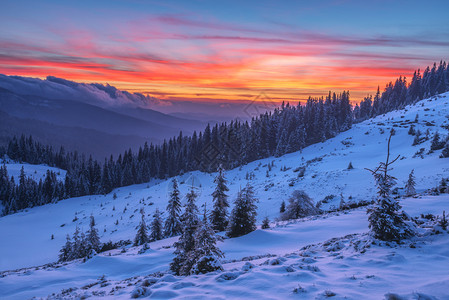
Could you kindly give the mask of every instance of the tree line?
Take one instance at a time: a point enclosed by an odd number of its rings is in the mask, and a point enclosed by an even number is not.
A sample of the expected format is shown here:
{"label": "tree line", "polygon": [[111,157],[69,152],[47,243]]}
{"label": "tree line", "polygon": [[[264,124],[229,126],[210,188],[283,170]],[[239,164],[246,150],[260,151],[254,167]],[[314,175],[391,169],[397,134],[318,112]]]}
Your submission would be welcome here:
{"label": "tree line", "polygon": [[116,159],[112,156],[100,162],[77,152],[68,152],[62,147],[58,150],[34,141],[32,137],[13,137],[5,148],[0,148],[0,155],[6,155],[13,160],[35,164],[45,164],[67,170],[63,184],[58,183],[55,176],[49,175],[48,184],[52,186],[53,192],[44,195],[44,189],[39,189],[39,183],[32,184],[31,181],[23,188],[34,192],[20,193],[20,184],[31,179],[27,179],[17,182],[14,178],[10,178],[4,170],[0,173],[1,190],[0,195],[4,209],[3,214],[12,213],[24,208],[43,204],[61,199],[93,194],[106,194],[118,187],[147,182],[153,178],[167,178],[195,170],[210,172],[215,171],[220,164],[226,169],[231,169],[253,161],[271,156],[279,156],[300,150],[309,145],[323,141],[351,128],[352,124],[405,106],[420,100],[449,90],[449,69],[444,61],[427,68],[422,75],[418,69],[415,73],[409,85],[405,77],[398,78],[394,84],[390,82],[381,94],[379,87],[375,97],[369,96],[354,106],[351,105],[349,92],[345,91],[340,94],[330,93],[325,97],[315,98],[309,97],[305,104],[292,105],[284,103],[273,111],[264,113],[247,121],[234,120],[229,123],[217,124],[213,126],[207,125],[205,129],[199,133],[195,132],[190,136],[184,136],[181,131],[178,136],[165,140],[161,145],[145,144],[134,154],[130,148]]}

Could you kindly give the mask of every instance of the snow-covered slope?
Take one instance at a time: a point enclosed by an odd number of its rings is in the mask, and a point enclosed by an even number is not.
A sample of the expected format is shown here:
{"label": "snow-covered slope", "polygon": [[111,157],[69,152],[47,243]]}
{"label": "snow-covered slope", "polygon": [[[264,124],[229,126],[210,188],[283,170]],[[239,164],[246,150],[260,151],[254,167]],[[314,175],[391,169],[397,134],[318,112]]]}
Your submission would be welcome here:
{"label": "snow-covered slope", "polygon": [[[9,299],[25,299],[35,296],[42,297],[65,290],[65,294],[58,295],[59,299],[99,296],[106,296],[119,299],[129,298],[131,294],[141,291],[155,298],[187,297],[193,299],[215,297],[219,299],[246,299],[250,298],[273,299],[282,299],[301,296],[307,299],[325,298],[335,292],[337,299],[381,299],[386,292],[408,296],[400,299],[419,299],[417,295],[431,295],[444,299],[449,296],[447,270],[449,262],[449,234],[418,238],[401,246],[390,247],[373,245],[364,233],[367,229],[367,218],[363,207],[346,213],[338,213],[279,224],[273,228],[265,230],[259,229],[245,236],[226,240],[219,244],[226,256],[223,266],[225,271],[183,278],[164,274],[173,256],[173,238],[151,243],[151,249],[142,254],[136,254],[139,248],[131,248],[125,253],[115,250],[98,255],[84,263],[77,261],[62,265],[38,267],[0,273],[0,294]],[[417,217],[421,212],[437,214],[449,207],[449,195],[403,199],[404,210]]]}
{"label": "snow-covered slope", "polygon": [[42,182],[45,178],[48,169],[57,175],[57,180],[64,181],[66,175],[66,171],[58,168],[52,167],[45,165],[33,165],[25,163],[18,163],[7,159],[7,160],[0,159],[0,165],[4,163],[7,169],[8,175],[9,177],[14,176],[17,183],[22,167],[23,167],[26,177],[30,177],[38,183],[41,178]]}
{"label": "snow-covered slope", "polygon": [[[400,155],[400,159],[394,164],[391,173],[398,178],[398,187],[403,186],[411,170],[415,169],[418,193],[436,186],[442,177],[449,177],[449,162],[447,158],[439,158],[440,151],[429,154],[430,140],[412,147],[413,137],[407,134],[411,123],[424,134],[428,128],[430,136],[437,130],[443,135],[447,135],[447,130],[440,127],[448,122],[449,108],[449,92],[434,98],[422,101],[416,105],[357,124],[350,130],[328,141],[308,147],[301,152],[289,154],[279,158],[267,158],[227,172],[231,201],[247,181],[246,175],[252,172],[252,180],[258,199],[258,217],[259,223],[266,215],[272,220],[279,216],[279,207],[282,201],[286,201],[293,190],[303,188],[316,202],[329,195],[337,195],[324,208],[338,205],[342,194],[345,201],[371,200],[375,195],[375,187],[371,174],[364,168],[374,168],[386,157],[386,143],[391,127],[397,132],[392,138],[391,151],[393,156]],[[87,231],[89,215],[94,214],[102,241],[132,239],[139,221],[139,208],[144,207],[149,217],[157,208],[165,210],[170,181],[153,180],[149,183],[120,188],[105,196],[91,196],[69,199],[0,218],[0,241],[8,241],[0,246],[0,271],[40,265],[56,261],[59,250],[64,243],[66,234],[72,234],[77,226]],[[0,290],[5,296],[18,299],[36,295],[41,296],[67,288],[91,283],[102,274],[113,280],[122,280],[129,277],[167,270],[174,249],[165,247],[172,244],[174,238],[153,243],[150,251],[142,255],[134,255],[137,250],[133,248],[124,254],[115,253],[110,257],[102,254],[84,264],[74,263],[55,270],[30,269],[17,272],[6,272],[6,277],[0,278]],[[278,227],[267,231],[258,230],[244,237],[226,240],[220,247],[226,253],[226,260],[240,260],[244,257],[258,255],[286,255],[310,244],[323,242],[331,238],[368,231],[365,209],[361,208],[344,214],[316,218]],[[251,289],[241,291],[248,274],[240,274],[237,280],[223,283],[218,294],[223,297],[264,297],[256,291],[276,281],[276,276],[285,279],[286,293],[292,294],[292,284],[302,281],[310,283],[307,289],[319,297],[331,280],[334,287],[346,280],[361,288],[349,296],[353,298],[384,284],[385,290],[393,290],[393,284],[387,284],[393,277],[381,277],[381,281],[359,280],[350,281],[353,274],[358,279],[365,265],[373,264],[378,273],[389,259],[388,249],[378,248],[370,258],[361,258],[363,262],[351,264],[351,255],[335,264],[329,256],[320,268],[328,268],[325,273],[300,272],[293,275],[284,270],[287,264],[265,271],[259,267],[258,276],[248,280],[252,284]],[[211,207],[214,174],[191,172],[178,177],[182,194],[185,195],[193,182],[200,193],[198,204]],[[421,199],[407,199],[403,204],[406,211],[412,215],[423,213],[441,214],[443,209],[449,210],[447,197],[428,197]],[[200,279],[184,280],[166,278],[166,284],[159,297],[184,295],[176,290],[176,282],[181,288],[199,284]],[[205,295],[214,291],[218,275],[207,277],[200,292],[186,295]],[[437,240],[445,249],[442,253],[433,254],[447,262],[448,241]],[[408,261],[391,276],[399,276],[410,273]],[[237,263],[229,263],[224,267],[228,271],[242,267]],[[297,167],[306,167],[305,176],[298,178]],[[350,270],[335,277],[328,275],[344,269]],[[424,259],[414,252],[408,260]],[[398,249],[402,256],[409,253],[407,249]],[[414,290],[410,289],[396,291],[405,294]],[[415,155],[421,148],[425,149],[422,155]],[[351,161],[354,169],[346,170]],[[268,172],[268,163],[275,165]],[[375,257],[383,257],[378,263]],[[235,287],[231,287],[236,282],[241,282]],[[418,122],[414,123],[417,114]]]}

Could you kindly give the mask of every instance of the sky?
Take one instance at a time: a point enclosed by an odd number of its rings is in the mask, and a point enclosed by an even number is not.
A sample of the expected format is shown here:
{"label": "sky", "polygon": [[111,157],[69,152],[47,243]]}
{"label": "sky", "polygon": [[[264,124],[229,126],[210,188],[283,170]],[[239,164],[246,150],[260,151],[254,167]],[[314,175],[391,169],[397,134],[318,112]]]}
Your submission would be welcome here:
{"label": "sky", "polygon": [[0,13],[0,73],[43,78],[50,75],[81,82],[107,83],[132,92],[139,92],[170,101],[218,102],[252,101],[263,95],[274,101],[298,102],[313,96],[326,95],[329,90],[339,92],[349,89],[352,100],[359,100],[401,75],[410,77],[415,70],[449,58],[449,0],[409,1],[351,1],[339,0],[317,1],[194,1],[147,1],[143,0],[121,1],[34,1],[2,1]]}

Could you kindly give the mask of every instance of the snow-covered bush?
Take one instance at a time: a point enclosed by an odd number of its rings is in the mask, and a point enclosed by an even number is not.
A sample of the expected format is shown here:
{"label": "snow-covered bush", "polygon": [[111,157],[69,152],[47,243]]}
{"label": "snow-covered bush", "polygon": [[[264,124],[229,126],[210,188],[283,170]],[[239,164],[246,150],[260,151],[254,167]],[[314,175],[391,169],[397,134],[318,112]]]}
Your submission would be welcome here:
{"label": "snow-covered bush", "polygon": [[139,298],[146,297],[150,295],[150,289],[149,291],[146,287],[140,286],[138,287],[136,287],[131,293],[131,298]]}
{"label": "snow-covered bush", "polygon": [[234,280],[238,278],[241,274],[240,272],[226,272],[216,277],[216,281],[221,282],[225,281]]}

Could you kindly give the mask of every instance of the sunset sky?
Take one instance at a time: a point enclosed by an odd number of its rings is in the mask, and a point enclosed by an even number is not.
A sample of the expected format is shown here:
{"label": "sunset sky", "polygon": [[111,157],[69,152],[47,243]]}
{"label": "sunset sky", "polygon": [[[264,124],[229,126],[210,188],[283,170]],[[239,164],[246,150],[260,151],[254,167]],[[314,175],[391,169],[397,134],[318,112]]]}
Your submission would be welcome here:
{"label": "sunset sky", "polygon": [[358,100],[402,74],[409,77],[414,70],[449,58],[449,1],[344,1],[160,1],[69,1],[18,1],[2,1],[0,13],[0,73],[44,78],[51,75],[76,81],[108,83],[122,89],[140,92],[163,99],[205,101],[251,100],[264,91],[271,99],[293,101],[303,100],[310,96],[323,95],[330,91],[350,90],[352,99]]}

